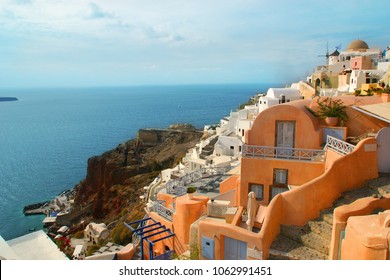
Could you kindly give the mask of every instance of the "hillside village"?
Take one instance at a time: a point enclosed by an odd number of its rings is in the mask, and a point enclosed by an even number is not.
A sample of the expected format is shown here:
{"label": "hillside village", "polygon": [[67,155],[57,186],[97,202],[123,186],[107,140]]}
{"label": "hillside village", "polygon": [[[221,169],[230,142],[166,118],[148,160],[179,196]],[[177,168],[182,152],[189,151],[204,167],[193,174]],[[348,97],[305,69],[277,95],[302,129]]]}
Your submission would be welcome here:
{"label": "hillside village", "polygon": [[[306,80],[297,82],[286,88],[270,88],[267,93],[254,96],[249,104],[220,120],[219,124],[205,127],[200,142],[190,149],[176,166],[161,170],[152,183],[143,187],[144,193],[139,197],[145,216],[133,220],[128,217],[120,221],[127,229],[130,244],[116,244],[109,239],[110,225],[94,221],[83,225],[83,235],[76,243],[67,233],[69,228],[63,225],[53,240],[72,251],[72,259],[117,259],[121,260],[142,259],[154,260],[171,259],[255,259],[327,259],[336,260],[361,259],[390,260],[390,48],[383,50],[372,48],[363,40],[353,40],[344,51],[338,50],[326,55],[326,64],[318,66]],[[56,259],[69,259],[42,231],[9,241],[0,240],[1,256],[6,259],[51,258]],[[38,247],[45,247],[46,255],[35,256],[24,253]],[[73,196],[62,200],[63,208],[69,209],[73,202]],[[98,244],[99,248],[92,254],[87,253],[89,247]]]}

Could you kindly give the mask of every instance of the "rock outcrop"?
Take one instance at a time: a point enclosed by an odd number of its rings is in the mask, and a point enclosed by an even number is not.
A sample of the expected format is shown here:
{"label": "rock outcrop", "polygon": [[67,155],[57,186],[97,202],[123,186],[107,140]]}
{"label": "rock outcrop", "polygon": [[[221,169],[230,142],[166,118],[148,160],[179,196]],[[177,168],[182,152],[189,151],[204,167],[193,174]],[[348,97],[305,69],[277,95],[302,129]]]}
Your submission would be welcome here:
{"label": "rock outcrop", "polygon": [[142,205],[139,200],[139,196],[143,194],[143,187],[151,183],[161,170],[175,166],[182,158],[186,153],[188,149],[194,146],[200,139],[203,133],[188,125],[177,125],[165,130],[147,129],[140,130],[136,139],[131,140],[119,145],[113,150],[106,152],[99,156],[94,156],[88,160],[87,175],[85,179],[76,188],[75,202],[76,206],[86,205],[93,201],[92,214],[93,219],[103,221],[107,223],[111,222],[127,209],[128,212],[137,211],[143,214],[143,210]]}

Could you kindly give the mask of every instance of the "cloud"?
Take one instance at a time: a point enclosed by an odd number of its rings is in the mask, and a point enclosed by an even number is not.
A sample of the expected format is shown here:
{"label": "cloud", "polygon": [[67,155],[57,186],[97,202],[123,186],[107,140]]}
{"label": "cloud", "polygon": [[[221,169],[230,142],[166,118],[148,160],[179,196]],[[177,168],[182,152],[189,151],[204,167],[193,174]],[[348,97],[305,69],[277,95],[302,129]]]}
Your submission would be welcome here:
{"label": "cloud", "polygon": [[32,4],[32,0],[13,0],[12,2],[18,5],[23,5]]}
{"label": "cloud", "polygon": [[109,18],[113,18],[115,17],[111,14],[102,10],[102,8],[98,6],[98,5],[94,3],[91,3],[89,4],[90,12],[88,16],[89,19],[94,19]]}
{"label": "cloud", "polygon": [[[4,69],[14,69],[13,76],[22,78],[13,65],[19,61],[20,65],[31,64],[31,74],[42,72],[51,65],[50,72],[55,72],[58,77],[69,75],[71,68],[80,69],[80,77],[105,77],[102,73],[107,74],[107,79],[118,80],[119,70],[110,73],[110,69],[121,69],[121,77],[136,77],[144,81],[151,79],[175,83],[176,75],[178,81],[204,80],[211,81],[267,80],[271,72],[275,80],[282,71],[291,76],[304,73],[323,61],[316,56],[325,52],[327,40],[330,48],[340,44],[344,47],[353,39],[360,37],[371,46],[389,46],[388,31],[389,21],[385,9],[369,9],[373,5],[368,1],[353,6],[350,1],[328,0],[327,5],[331,10],[317,8],[318,3],[308,1],[256,0],[227,1],[223,0],[176,0],[154,1],[125,0],[0,0],[0,53],[7,53],[0,58]],[[355,15],[359,13],[360,9],[367,10],[365,16],[356,21]],[[388,3],[383,0],[381,6]],[[350,8],[353,12],[345,13]],[[129,82],[124,78],[123,83]]]}

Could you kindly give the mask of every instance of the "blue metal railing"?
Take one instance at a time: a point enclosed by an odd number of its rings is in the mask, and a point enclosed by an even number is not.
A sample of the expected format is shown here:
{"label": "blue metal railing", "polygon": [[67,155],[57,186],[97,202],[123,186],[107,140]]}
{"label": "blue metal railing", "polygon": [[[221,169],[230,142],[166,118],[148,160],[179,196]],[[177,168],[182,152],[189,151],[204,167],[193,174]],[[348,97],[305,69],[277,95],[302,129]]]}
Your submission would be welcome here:
{"label": "blue metal railing", "polygon": [[174,251],[172,250],[170,251],[168,251],[163,254],[153,257],[153,260],[172,260],[174,253]]}

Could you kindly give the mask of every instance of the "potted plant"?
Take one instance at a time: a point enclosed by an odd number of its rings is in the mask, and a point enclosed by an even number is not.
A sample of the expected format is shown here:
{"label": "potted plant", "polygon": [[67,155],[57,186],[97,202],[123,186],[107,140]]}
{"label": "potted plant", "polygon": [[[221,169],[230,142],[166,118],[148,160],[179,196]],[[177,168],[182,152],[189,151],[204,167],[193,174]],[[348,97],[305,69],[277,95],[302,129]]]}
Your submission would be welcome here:
{"label": "potted plant", "polygon": [[318,97],[317,102],[318,108],[316,113],[319,118],[324,119],[326,124],[330,126],[335,126],[337,125],[339,121],[346,121],[348,120],[348,116],[345,110],[347,106],[345,106],[341,100],[337,99],[333,99],[330,97]]}
{"label": "potted plant", "polygon": [[188,188],[187,186],[187,195],[188,199],[192,199],[193,198],[193,194],[196,192],[197,188],[193,186],[189,186]]}

